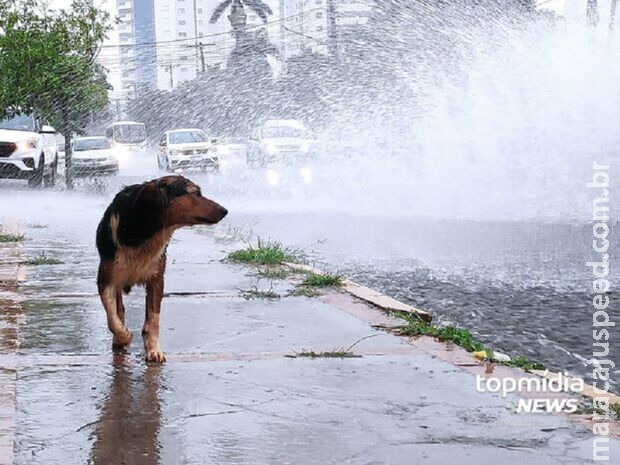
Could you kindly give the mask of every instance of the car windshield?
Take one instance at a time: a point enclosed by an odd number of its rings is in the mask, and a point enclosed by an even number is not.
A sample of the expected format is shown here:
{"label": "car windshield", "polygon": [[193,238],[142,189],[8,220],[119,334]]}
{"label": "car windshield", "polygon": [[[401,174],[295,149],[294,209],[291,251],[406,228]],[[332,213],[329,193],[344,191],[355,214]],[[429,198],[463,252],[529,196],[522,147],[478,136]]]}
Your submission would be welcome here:
{"label": "car windshield", "polygon": [[16,115],[12,117],[0,120],[0,129],[27,131],[34,132],[35,130],[35,126],[34,117],[27,115]]}
{"label": "car windshield", "polygon": [[103,138],[99,138],[95,139],[79,139],[75,141],[74,151],[78,151],[103,150],[111,148],[110,144],[107,139]]}
{"label": "car windshield", "polygon": [[169,134],[169,144],[179,144],[201,142],[208,142],[208,137],[204,132],[198,131],[185,131],[181,132],[173,132]]}
{"label": "car windshield", "polygon": [[131,144],[140,143],[146,140],[146,131],[144,125],[138,124],[128,124],[124,125],[118,125],[114,126],[114,140],[118,143],[126,143]]}
{"label": "car windshield", "polygon": [[261,134],[263,138],[299,138],[303,136],[304,132],[302,129],[289,126],[280,126],[278,127],[264,127]]}

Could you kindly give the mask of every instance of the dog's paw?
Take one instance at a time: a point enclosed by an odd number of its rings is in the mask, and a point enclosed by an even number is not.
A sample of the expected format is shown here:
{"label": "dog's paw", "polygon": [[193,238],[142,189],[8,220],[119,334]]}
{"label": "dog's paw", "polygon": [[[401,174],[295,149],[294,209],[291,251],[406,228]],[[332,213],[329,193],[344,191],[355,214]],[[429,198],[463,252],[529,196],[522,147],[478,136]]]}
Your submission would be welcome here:
{"label": "dog's paw", "polygon": [[162,363],[166,361],[166,357],[165,356],[159,349],[154,349],[156,350],[148,350],[145,355],[145,358],[146,362]]}
{"label": "dog's paw", "polygon": [[118,335],[114,334],[112,345],[114,349],[120,349],[130,345],[132,341],[133,335],[130,330],[125,330],[127,331]]}

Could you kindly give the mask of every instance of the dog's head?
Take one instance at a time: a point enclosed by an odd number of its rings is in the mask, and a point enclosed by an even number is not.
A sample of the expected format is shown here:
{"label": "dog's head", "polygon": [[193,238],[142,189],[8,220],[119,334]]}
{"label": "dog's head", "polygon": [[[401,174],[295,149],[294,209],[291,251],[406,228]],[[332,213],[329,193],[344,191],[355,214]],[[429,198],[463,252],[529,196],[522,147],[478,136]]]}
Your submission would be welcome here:
{"label": "dog's head", "polygon": [[166,207],[163,218],[163,223],[164,227],[176,227],[203,224],[216,224],[226,216],[228,212],[224,207],[202,195],[200,187],[188,179],[182,176],[167,176],[150,182],[156,183],[157,187],[163,198],[164,203]]}
{"label": "dog's head", "polygon": [[124,242],[129,244],[138,243],[150,237],[158,231],[167,228],[174,228],[202,224],[215,224],[222,220],[228,213],[226,209],[215,202],[203,196],[199,186],[183,176],[167,176],[144,183],[141,185],[131,186],[121,193],[126,200],[119,205],[125,205],[121,209],[121,232],[126,238]]}

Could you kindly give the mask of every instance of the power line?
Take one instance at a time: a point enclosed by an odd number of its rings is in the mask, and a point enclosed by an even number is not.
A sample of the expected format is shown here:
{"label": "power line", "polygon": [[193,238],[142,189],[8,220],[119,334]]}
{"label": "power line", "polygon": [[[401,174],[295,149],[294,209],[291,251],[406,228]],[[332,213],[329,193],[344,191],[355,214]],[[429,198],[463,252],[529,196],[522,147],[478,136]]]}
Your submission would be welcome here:
{"label": "power line", "polygon": [[[201,36],[182,38],[163,41],[146,42],[134,44],[112,44],[102,45],[101,48],[128,48],[146,46],[157,46],[161,44],[171,44],[189,41],[194,41],[197,39],[203,39],[225,35],[229,35],[234,29],[229,29],[228,31],[224,32],[208,34]],[[293,15],[263,24],[259,24],[254,26],[246,27],[246,31],[267,27],[303,15],[315,11],[324,10],[320,7],[319,7],[308,10],[303,13]]]}

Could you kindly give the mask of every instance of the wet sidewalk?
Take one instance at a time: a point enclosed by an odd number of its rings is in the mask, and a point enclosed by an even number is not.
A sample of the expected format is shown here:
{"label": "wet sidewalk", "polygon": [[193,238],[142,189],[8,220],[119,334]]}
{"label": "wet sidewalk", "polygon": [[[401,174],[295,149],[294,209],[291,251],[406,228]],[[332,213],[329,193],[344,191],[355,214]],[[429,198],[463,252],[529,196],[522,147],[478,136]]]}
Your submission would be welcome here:
{"label": "wet sidewalk", "polygon": [[[66,194],[48,193],[52,200],[21,215],[19,207],[6,208],[0,221],[3,229],[26,235],[22,241],[0,245],[0,464],[344,464],[554,464],[585,464],[592,460],[592,433],[583,425],[561,415],[512,413],[506,406],[512,399],[476,392],[475,368],[459,349],[451,354],[444,345],[427,340],[410,341],[373,328],[373,323],[390,323],[380,311],[337,291],[315,298],[285,295],[293,287],[285,281],[260,279],[252,269],[220,262],[235,245],[217,241],[218,230],[208,233],[203,229],[179,231],[171,244],[161,320],[161,345],[169,360],[160,367],[143,363],[140,333],[144,312],[144,290],[136,289],[126,299],[128,325],[135,337],[128,354],[114,355],[95,283],[97,261],[93,232],[106,203],[102,198],[71,199],[72,209],[62,207]],[[318,352],[351,347],[356,358],[290,358],[303,349]],[[273,300],[243,298],[246,290],[273,290],[283,297]],[[22,262],[43,255],[61,260],[64,264],[32,266]],[[618,442],[613,441],[610,457],[620,457]]]}

